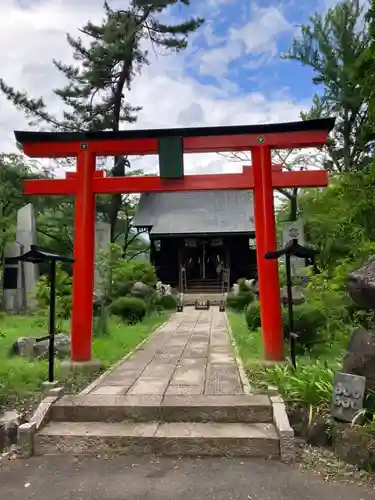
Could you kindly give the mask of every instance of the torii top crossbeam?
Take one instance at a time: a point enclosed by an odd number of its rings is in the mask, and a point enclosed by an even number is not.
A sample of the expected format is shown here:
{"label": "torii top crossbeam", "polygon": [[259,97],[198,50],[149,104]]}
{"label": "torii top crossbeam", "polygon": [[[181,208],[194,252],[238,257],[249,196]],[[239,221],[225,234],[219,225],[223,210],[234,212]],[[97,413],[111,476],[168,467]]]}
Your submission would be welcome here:
{"label": "torii top crossbeam", "polygon": [[82,143],[90,142],[90,151],[100,156],[139,155],[158,154],[160,140],[174,138],[182,140],[184,153],[199,153],[245,151],[257,146],[265,145],[273,149],[285,149],[321,146],[326,142],[328,132],[333,128],[334,118],[273,124],[257,125],[163,129],[139,130],[134,130],[114,132],[32,132],[15,131],[16,140],[23,145],[24,153],[31,157],[74,157],[80,152]]}
{"label": "torii top crossbeam", "polygon": [[[276,241],[273,196],[273,189],[285,187],[311,187],[326,186],[328,181],[327,172],[322,170],[293,172],[284,172],[272,167],[271,150],[324,146],[335,119],[326,119],[262,125],[171,129],[137,130],[114,132],[15,132],[16,140],[22,145],[24,153],[31,157],[77,157],[77,171],[63,179],[25,181],[25,191],[29,194],[73,194],[75,198],[75,225],[71,356],[73,362],[82,362],[91,360],[92,313],[93,283],[94,279],[95,193],[105,193],[232,189],[254,189],[255,226],[262,330],[265,358],[272,360],[282,360],[284,355],[278,270],[277,262],[265,259],[265,253],[276,250]],[[243,169],[243,173],[214,175],[184,175],[183,153],[230,152],[233,151],[252,151],[252,167]],[[146,155],[159,154],[159,176],[105,178],[102,173],[96,171],[96,156]]]}

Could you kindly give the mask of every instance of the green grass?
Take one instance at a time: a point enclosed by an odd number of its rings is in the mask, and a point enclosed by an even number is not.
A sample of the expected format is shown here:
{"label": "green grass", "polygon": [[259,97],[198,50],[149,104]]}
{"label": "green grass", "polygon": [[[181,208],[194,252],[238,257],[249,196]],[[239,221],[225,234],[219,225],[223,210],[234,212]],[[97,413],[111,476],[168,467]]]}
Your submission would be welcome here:
{"label": "green grass", "polygon": [[244,364],[247,365],[259,362],[263,359],[263,348],[261,334],[261,330],[253,331],[249,331],[245,318],[245,314],[229,310],[227,313],[229,321],[236,344]]}
{"label": "green grass", "polygon": [[[47,361],[43,360],[30,361],[16,356],[10,357],[9,353],[12,345],[19,337],[28,336],[41,336],[46,334],[47,328],[47,321],[45,317],[39,316],[10,316],[0,315],[0,405],[8,406],[39,398],[41,393],[43,383],[47,378],[48,368]],[[164,313],[160,315],[154,315],[135,325],[130,326],[126,325],[116,318],[110,318],[109,323],[110,335],[93,339],[93,358],[98,359],[102,362],[104,370],[130,352],[156,328],[168,319],[169,313]],[[79,375],[63,375],[60,369],[60,362],[56,361],[56,379],[67,384],[70,388],[81,387],[90,382],[90,378]],[[67,322],[66,327],[65,331],[69,331]]]}

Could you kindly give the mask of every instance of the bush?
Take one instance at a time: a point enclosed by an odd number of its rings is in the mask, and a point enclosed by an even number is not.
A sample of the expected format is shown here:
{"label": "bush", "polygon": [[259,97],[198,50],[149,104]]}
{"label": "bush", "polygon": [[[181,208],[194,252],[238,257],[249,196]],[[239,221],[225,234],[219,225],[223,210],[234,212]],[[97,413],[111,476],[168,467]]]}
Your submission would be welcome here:
{"label": "bush", "polygon": [[[293,307],[294,327],[294,331],[300,336],[298,344],[305,348],[309,348],[317,341],[322,341],[320,331],[326,324],[326,316],[321,306],[317,301],[310,303],[302,303]],[[245,317],[249,330],[254,331],[261,326],[260,307],[260,303],[257,301],[248,305],[245,312]],[[288,309],[283,307],[282,314],[284,336],[288,338],[289,330],[289,322]]]}
{"label": "bush", "polygon": [[[72,278],[61,267],[61,263],[56,263],[56,313],[58,319],[65,319],[70,318],[72,306]],[[38,305],[41,309],[49,307],[50,301],[50,286],[49,277],[42,275],[39,279],[36,288],[36,297]]]}
{"label": "bush", "polygon": [[151,288],[155,286],[157,280],[155,270],[150,262],[136,259],[128,260],[123,258],[123,250],[121,246],[112,244],[110,251],[99,251],[95,265],[97,273],[101,278],[102,285],[100,292],[101,295],[110,295],[111,299],[128,295],[136,282],[141,282]]}
{"label": "bush", "polygon": [[[293,307],[294,319],[294,330],[299,336],[298,344],[310,349],[315,342],[324,341],[319,334],[319,330],[325,326],[327,321],[325,313],[318,301],[310,303],[303,303]],[[284,332],[288,334],[288,316],[286,313],[284,321]]]}
{"label": "bush", "polygon": [[245,293],[251,291],[253,291],[253,284],[254,280],[248,280],[245,278],[241,278],[237,280],[238,289],[240,293]]}
{"label": "bush", "polygon": [[157,281],[154,267],[148,261],[126,260],[120,259],[112,268],[112,287],[111,292],[113,298],[126,296],[125,295],[129,294],[135,282],[141,282],[150,287],[154,287]]}
{"label": "bush", "polygon": [[253,301],[255,297],[253,292],[249,290],[243,292],[241,291],[237,294],[228,294],[227,301],[227,306],[233,310],[242,311]]}
{"label": "bush", "polygon": [[134,324],[140,321],[145,317],[146,313],[146,304],[143,300],[133,297],[119,297],[112,302],[111,307],[111,313],[115,315],[120,316],[126,323],[130,324]]}
{"label": "bush", "polygon": [[334,369],[336,369],[336,364],[328,367],[327,363],[318,360],[313,361],[308,364],[297,364],[297,369],[295,370],[289,365],[282,366],[280,365],[275,365],[264,370],[264,378],[268,384],[276,386],[286,401],[294,403],[305,404],[313,406],[324,406],[329,407],[332,396],[332,388],[334,373]]}
{"label": "bush", "polygon": [[261,327],[260,305],[259,301],[254,301],[247,306],[245,313],[246,322],[248,326],[249,330],[254,331]]}
{"label": "bush", "polygon": [[175,310],[177,307],[178,303],[177,299],[174,295],[170,294],[168,295],[163,295],[157,298],[156,302],[156,306],[160,308],[160,309],[171,310]]}

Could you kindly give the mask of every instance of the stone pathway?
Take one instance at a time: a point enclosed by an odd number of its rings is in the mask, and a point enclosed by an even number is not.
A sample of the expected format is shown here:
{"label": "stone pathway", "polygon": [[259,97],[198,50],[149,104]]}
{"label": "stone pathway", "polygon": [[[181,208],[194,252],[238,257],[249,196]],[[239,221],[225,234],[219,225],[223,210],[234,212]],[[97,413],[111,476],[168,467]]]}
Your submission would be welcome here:
{"label": "stone pathway", "polygon": [[92,388],[90,394],[97,395],[151,395],[160,397],[174,395],[231,395],[244,394],[241,381],[228,330],[225,314],[214,307],[207,311],[197,311],[193,308],[185,308],[182,313],[175,313],[170,320],[137,351],[106,376],[100,380],[98,385]]}
{"label": "stone pathway", "polygon": [[246,456],[284,459],[290,447],[281,446],[279,435],[273,420],[273,407],[268,396],[249,394],[243,390],[239,371],[231,343],[225,312],[219,312],[218,306],[206,311],[197,311],[191,307],[173,315],[169,321],[149,338],[137,351],[78,395],[65,396],[56,402],[51,409],[51,421],[36,434],[32,449],[37,454],[62,453],[82,455],[104,453],[173,455],[178,456]]}

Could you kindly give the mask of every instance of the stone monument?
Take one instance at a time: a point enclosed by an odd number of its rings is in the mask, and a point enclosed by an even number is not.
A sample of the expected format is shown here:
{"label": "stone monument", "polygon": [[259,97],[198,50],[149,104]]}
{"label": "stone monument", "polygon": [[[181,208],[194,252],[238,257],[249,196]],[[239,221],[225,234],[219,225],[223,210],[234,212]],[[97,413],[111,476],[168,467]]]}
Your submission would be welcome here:
{"label": "stone monument", "polygon": [[97,221],[95,227],[95,262],[94,285],[94,293],[97,297],[103,294],[103,289],[106,288],[106,284],[102,282],[107,278],[100,272],[98,264],[98,253],[101,251],[109,251],[110,247],[110,235],[111,227],[109,223],[104,221]]}
{"label": "stone monument", "polygon": [[[29,252],[31,245],[37,245],[36,230],[36,223],[33,205],[30,203],[18,210],[16,232],[16,242],[22,249],[22,253]],[[18,296],[18,309],[25,309],[33,308],[36,304],[35,293],[35,289],[38,279],[39,273],[38,266],[32,263],[22,263],[21,267],[21,271],[18,275],[18,284],[17,288],[20,290],[24,290],[24,294],[19,292]]]}
{"label": "stone monument", "polygon": [[363,407],[366,380],[365,377],[357,375],[345,373],[336,373],[333,384],[333,389],[331,411],[331,415],[339,420],[348,422],[352,422],[358,413]]}
{"label": "stone monument", "polygon": [[17,313],[22,311],[19,308],[20,304],[23,304],[22,310],[25,306],[25,299],[24,286],[19,287],[20,283],[19,276],[22,276],[22,263],[12,264],[6,264],[6,258],[16,257],[20,256],[23,252],[22,246],[15,242],[7,242],[4,248],[4,271],[2,281],[3,290],[2,299],[2,308],[5,312],[12,313]]}
{"label": "stone monument", "polygon": [[[366,390],[368,392],[375,391],[375,324],[370,331],[363,327],[357,328],[353,333],[349,342],[346,355],[343,361],[341,372],[359,376],[365,378]],[[375,257],[371,256],[362,267],[350,273],[348,277],[347,289],[350,296],[359,308],[368,311],[375,312]]]}
{"label": "stone monument", "polygon": [[[283,234],[283,245],[284,247],[290,243],[294,239],[296,239],[299,245],[304,246],[305,244],[304,229],[302,218],[292,222],[289,221],[284,223]],[[291,256],[290,260],[291,268],[291,277],[303,277],[305,274],[303,270],[305,267],[305,260],[295,256]]]}

